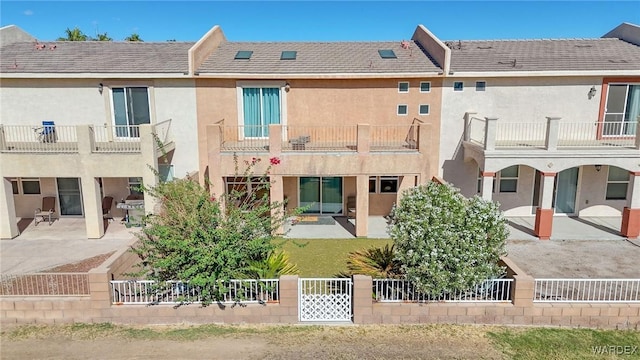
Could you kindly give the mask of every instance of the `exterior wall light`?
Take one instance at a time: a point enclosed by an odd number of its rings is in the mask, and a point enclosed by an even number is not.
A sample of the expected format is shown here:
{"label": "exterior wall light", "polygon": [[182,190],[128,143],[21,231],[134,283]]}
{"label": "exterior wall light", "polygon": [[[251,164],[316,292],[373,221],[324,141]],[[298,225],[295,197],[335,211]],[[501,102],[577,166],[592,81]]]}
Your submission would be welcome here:
{"label": "exterior wall light", "polygon": [[602,165],[595,165],[595,170],[598,172],[600,172],[602,167]]}
{"label": "exterior wall light", "polygon": [[595,95],[597,90],[596,90],[595,86],[592,86],[588,93],[588,99],[592,99]]}
{"label": "exterior wall light", "polygon": [[98,90],[100,94],[103,94],[103,90],[104,86],[103,83],[99,83]]}

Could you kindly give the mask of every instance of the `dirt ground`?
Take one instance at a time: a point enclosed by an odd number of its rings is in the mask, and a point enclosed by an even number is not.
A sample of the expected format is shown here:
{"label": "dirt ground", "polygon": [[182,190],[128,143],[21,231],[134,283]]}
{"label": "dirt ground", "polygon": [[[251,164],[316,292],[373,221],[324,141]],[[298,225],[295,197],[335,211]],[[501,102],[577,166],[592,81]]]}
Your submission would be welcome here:
{"label": "dirt ground", "polygon": [[117,335],[91,339],[77,338],[62,334],[39,338],[14,339],[2,338],[1,356],[3,360],[14,359],[159,359],[370,359],[504,359],[503,354],[494,348],[485,333],[488,327],[456,326],[326,326],[300,331],[283,331],[263,326],[253,333],[220,335],[192,340],[138,340]]}
{"label": "dirt ground", "polygon": [[637,263],[640,259],[640,241],[614,240],[552,240],[548,241],[532,240],[515,240],[507,242],[507,256],[515,262],[519,267],[530,275],[537,278],[640,278],[640,267]]}

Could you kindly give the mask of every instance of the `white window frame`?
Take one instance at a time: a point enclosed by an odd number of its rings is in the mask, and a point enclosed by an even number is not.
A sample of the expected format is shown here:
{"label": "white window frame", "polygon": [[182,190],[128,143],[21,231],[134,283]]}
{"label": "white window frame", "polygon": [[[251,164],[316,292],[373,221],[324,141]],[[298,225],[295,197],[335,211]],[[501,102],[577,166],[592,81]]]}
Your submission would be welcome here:
{"label": "white window frame", "polygon": [[[608,166],[607,175],[607,180],[605,190],[605,200],[627,200],[628,196],[630,180],[630,176],[627,176],[626,182],[625,180],[610,180],[610,171],[613,166]],[[623,198],[611,198],[607,197],[608,189],[610,184],[626,184],[626,188],[625,197]]]}
{"label": "white window frame", "polygon": [[[625,122],[624,118],[626,114],[626,110],[629,94],[629,87],[633,85],[636,86],[640,86],[640,82],[611,82],[607,84],[607,93],[604,102],[604,110],[602,119],[603,125],[607,123],[605,120],[607,115],[621,115],[622,120],[619,121],[620,123]],[[609,98],[611,87],[613,85],[625,85],[626,89],[624,102],[623,109],[623,113],[612,112],[608,112],[607,105]],[[634,135],[618,134],[604,134],[604,128],[600,131],[601,137],[628,137]],[[631,120],[627,123],[632,124],[636,121]],[[621,125],[620,130],[622,131],[623,127]],[[640,130],[636,129],[636,133]],[[613,123],[619,123],[617,121]]]}
{"label": "white window frame", "polygon": [[[514,177],[508,176],[503,176],[502,172],[503,172],[504,169],[500,171],[496,174],[497,176],[495,180],[494,181],[494,185],[498,182],[498,189],[499,193],[506,193],[504,194],[513,193],[517,193],[518,191],[519,177],[521,172],[520,169],[520,165],[515,165],[507,167],[508,168],[515,166],[517,169],[517,175]],[[502,191],[502,185],[501,187],[502,180],[515,180],[515,191]],[[494,193],[495,191],[495,186],[494,188]]]}
{"label": "white window frame", "polygon": [[[149,111],[149,124],[156,124],[155,104],[153,100],[154,96],[154,89],[153,85],[146,83],[114,83],[112,84],[103,84],[103,89],[108,87],[108,91],[104,92],[108,95],[109,110],[111,113],[111,125],[113,126],[112,137],[120,139],[130,139],[134,141],[139,139],[136,137],[118,137],[116,129],[114,102],[113,99],[113,89],[117,88],[121,88],[125,89],[130,88],[147,88],[147,99]],[[127,113],[127,123],[129,122]]]}
{"label": "white window frame", "polygon": [[[386,176],[371,176],[370,175],[369,180],[375,180],[375,188],[372,192],[369,186],[369,193],[372,194],[397,194],[399,189],[400,184],[400,180],[399,176],[388,176],[384,175]],[[382,186],[382,181],[384,180],[394,180],[396,183],[396,190],[394,191],[383,191]]]}
{"label": "white window frame", "polygon": [[[135,195],[142,194],[144,193],[133,189],[135,187],[139,187],[143,185],[143,179],[142,177],[129,177],[127,178],[128,182],[129,195]],[[140,179],[140,181],[131,181],[132,178],[135,179]]]}
{"label": "white window frame", "polygon": [[[420,83],[420,89],[419,87],[420,93],[430,93],[431,91],[431,81],[423,81],[421,82]],[[429,85],[429,89],[427,91],[423,91],[422,89],[422,85],[424,84],[428,84]]]}
{"label": "white window frame", "polygon": [[[398,93],[409,93],[410,89],[410,82],[406,81],[400,81],[402,82],[398,82]],[[406,84],[406,91],[403,91],[401,90],[401,86],[402,84]]]}
{"label": "white window frame", "polygon": [[[20,195],[20,185],[21,183],[19,178],[11,178],[10,181],[12,185],[12,191],[13,195]],[[16,187],[15,186],[16,192],[13,191],[13,184],[15,181]]]}
{"label": "white window frame", "polygon": [[[462,81],[454,81],[453,84],[453,91],[456,92],[463,92],[464,90],[464,82]],[[462,84],[462,88],[459,90],[456,89],[456,84],[458,83]]]}
{"label": "white window frame", "polygon": [[[400,116],[408,116],[409,110],[408,105],[406,104],[398,104],[397,107],[397,115]],[[400,107],[403,106],[406,108],[406,112],[403,114],[400,113]]]}
{"label": "white window frame", "polygon": [[[237,122],[239,127],[244,127],[244,117],[243,94],[243,88],[280,88],[280,115],[283,135],[283,140],[287,140],[286,130],[287,120],[287,92],[285,89],[287,82],[285,81],[236,81],[236,92],[237,104],[238,120]],[[244,133],[245,132],[241,131],[238,134],[240,140],[245,140]]]}
{"label": "white window frame", "polygon": [[[430,105],[428,104],[419,104],[418,108],[419,112],[419,115],[429,115],[430,113]],[[421,111],[421,107],[423,106],[427,106],[427,111],[426,113],[422,113]]]}
{"label": "white window frame", "polygon": [[[42,186],[40,178],[34,178],[28,177],[26,178],[16,178],[14,179],[18,181],[18,187],[19,195],[32,196],[38,196],[42,195]],[[24,192],[24,188],[23,183],[26,181],[34,182],[38,182],[39,193],[30,193],[28,194]]]}
{"label": "white window frame", "polygon": [[[487,83],[485,80],[479,80],[475,81],[475,91],[478,92],[484,92],[486,91]],[[478,87],[479,83],[485,84],[484,85],[482,89],[478,89]]]}

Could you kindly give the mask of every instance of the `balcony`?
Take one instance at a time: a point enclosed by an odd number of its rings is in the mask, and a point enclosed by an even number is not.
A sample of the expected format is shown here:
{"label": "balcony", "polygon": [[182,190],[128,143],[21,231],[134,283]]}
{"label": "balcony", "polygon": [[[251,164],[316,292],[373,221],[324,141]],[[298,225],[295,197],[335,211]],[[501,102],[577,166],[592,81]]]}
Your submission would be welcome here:
{"label": "balcony", "polygon": [[502,150],[544,150],[548,151],[595,150],[599,149],[606,150],[640,149],[640,137],[636,136],[638,122],[564,122],[558,117],[548,117],[546,122],[502,122],[495,118],[487,117],[483,118],[477,117],[472,113],[467,113],[465,117],[465,124],[464,141],[469,145],[478,146],[485,151]]}
{"label": "balcony", "polygon": [[173,144],[170,132],[171,119],[153,125],[115,126],[80,125],[75,126],[55,125],[36,126],[30,125],[0,125],[0,152],[5,153],[79,153],[85,151],[89,153],[141,153],[143,148],[141,144],[144,137],[145,127],[150,127],[151,133],[155,134],[157,147],[168,151]]}
{"label": "balcony", "polygon": [[420,151],[420,126],[418,122],[410,125],[370,125],[366,124],[337,126],[308,126],[286,125],[254,126],[231,126],[219,125],[218,134],[221,152],[238,152],[267,153],[277,149],[282,152],[297,152],[301,153],[314,152],[410,152],[415,153]]}

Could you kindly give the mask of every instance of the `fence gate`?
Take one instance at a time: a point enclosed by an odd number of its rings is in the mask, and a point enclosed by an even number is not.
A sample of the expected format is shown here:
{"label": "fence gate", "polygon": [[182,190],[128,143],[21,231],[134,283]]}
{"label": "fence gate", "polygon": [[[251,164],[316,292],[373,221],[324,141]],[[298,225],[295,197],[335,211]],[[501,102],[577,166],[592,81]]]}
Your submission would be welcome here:
{"label": "fence gate", "polygon": [[299,278],[299,294],[298,298],[299,310],[299,321],[320,321],[324,322],[335,321],[343,322],[346,321],[352,321],[352,282],[350,278]]}

